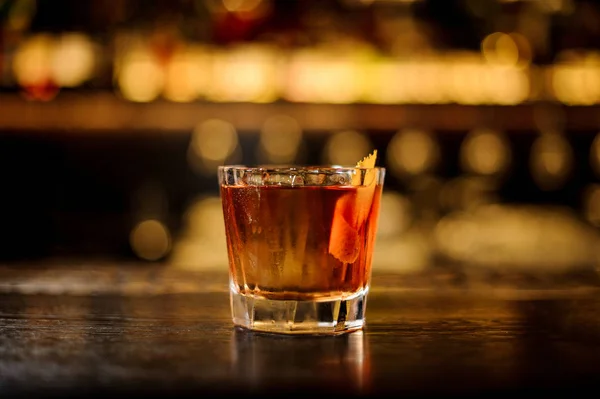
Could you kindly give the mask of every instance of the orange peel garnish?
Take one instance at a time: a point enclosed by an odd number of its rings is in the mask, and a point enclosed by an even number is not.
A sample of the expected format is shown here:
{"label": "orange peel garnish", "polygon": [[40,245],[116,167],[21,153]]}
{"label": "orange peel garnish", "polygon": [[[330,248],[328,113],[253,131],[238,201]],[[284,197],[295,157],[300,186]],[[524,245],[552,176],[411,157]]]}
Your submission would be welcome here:
{"label": "orange peel garnish", "polygon": [[[361,178],[363,171],[356,170],[352,180],[353,185],[357,191],[346,194],[337,200],[333,218],[328,252],[343,263],[351,263],[355,262],[359,254],[360,245],[359,238],[359,231],[369,215],[375,191],[375,182],[376,170],[366,170],[363,184],[361,184]],[[378,151],[374,149],[373,153],[365,157],[357,163],[356,168],[374,168]]]}
{"label": "orange peel garnish", "polygon": [[360,251],[359,232],[348,223],[345,218],[336,214],[333,220],[329,245],[328,252],[343,263],[354,263],[358,257]]}
{"label": "orange peel garnish", "polygon": [[370,154],[357,163],[356,167],[359,168],[374,168],[375,166],[377,155],[377,150],[375,150]]}
{"label": "orange peel garnish", "polygon": [[[374,150],[372,153],[365,157],[361,160],[356,163],[356,168],[374,168],[375,166],[377,155],[377,150]],[[361,184],[361,172],[357,170],[353,176],[353,185],[357,186]],[[369,185],[372,181],[374,176],[374,171],[368,170],[365,176],[365,185]]]}

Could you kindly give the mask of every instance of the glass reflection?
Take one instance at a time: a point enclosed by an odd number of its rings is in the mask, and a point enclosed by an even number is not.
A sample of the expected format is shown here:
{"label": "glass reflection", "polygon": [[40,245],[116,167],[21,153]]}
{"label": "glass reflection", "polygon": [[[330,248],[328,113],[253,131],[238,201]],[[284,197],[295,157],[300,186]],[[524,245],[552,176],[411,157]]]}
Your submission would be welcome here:
{"label": "glass reflection", "polygon": [[282,390],[306,390],[318,388],[319,392],[328,391],[356,394],[367,391],[370,387],[371,373],[368,339],[362,331],[338,337],[281,337],[246,331],[237,328],[232,331],[232,371],[235,379],[248,388],[258,390],[275,385]]}

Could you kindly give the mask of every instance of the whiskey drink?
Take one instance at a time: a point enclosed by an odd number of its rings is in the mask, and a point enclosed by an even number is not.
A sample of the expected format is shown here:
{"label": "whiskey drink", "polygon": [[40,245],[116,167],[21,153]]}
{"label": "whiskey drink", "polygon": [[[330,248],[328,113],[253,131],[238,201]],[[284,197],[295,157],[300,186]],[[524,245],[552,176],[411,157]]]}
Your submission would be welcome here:
{"label": "whiskey drink", "polygon": [[[370,271],[370,246],[374,238],[376,218],[369,215],[378,212],[380,190],[375,190],[372,203],[358,204],[358,190],[369,190],[363,187],[309,187],[293,188],[277,186],[232,186],[221,188],[224,201],[227,205],[224,210],[227,233],[232,281],[238,291],[246,295],[258,295],[270,299],[312,300],[322,298],[349,296],[366,288]],[[367,216],[361,225],[353,226],[352,237],[343,234],[336,236],[333,223],[336,212],[351,216],[354,207],[364,207],[363,211]],[[329,247],[347,247],[348,255],[340,259],[330,252]]]}
{"label": "whiskey drink", "polygon": [[384,171],[380,168],[270,168],[221,167],[219,172],[230,269],[231,303],[234,323],[250,329],[285,333],[331,334],[351,331],[362,327],[370,280],[372,256],[375,239]]}

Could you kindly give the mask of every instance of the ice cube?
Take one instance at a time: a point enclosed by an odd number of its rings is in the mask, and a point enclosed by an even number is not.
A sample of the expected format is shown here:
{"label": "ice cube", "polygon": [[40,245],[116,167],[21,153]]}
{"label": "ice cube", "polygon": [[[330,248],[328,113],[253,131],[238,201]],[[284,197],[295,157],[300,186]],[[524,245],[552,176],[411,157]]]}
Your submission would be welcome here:
{"label": "ice cube", "polygon": [[304,186],[304,177],[300,174],[289,172],[284,173],[272,173],[264,180],[264,184],[271,185],[285,186],[287,187]]}
{"label": "ice cube", "polygon": [[304,186],[305,182],[304,180],[304,176],[300,175],[294,175],[292,176],[292,180],[291,182],[292,186]]}
{"label": "ice cube", "polygon": [[263,179],[264,181],[263,175],[262,173],[250,172],[246,172],[243,177],[242,179],[242,183],[243,185],[254,186],[259,186],[263,184]]}
{"label": "ice cube", "polygon": [[344,172],[340,172],[334,173],[328,176],[328,180],[327,181],[328,185],[350,185],[352,182],[352,174],[351,172],[343,171]]}
{"label": "ice cube", "polygon": [[304,181],[305,185],[316,185],[318,186],[323,185],[326,180],[326,174],[322,173],[306,173],[304,176]]}

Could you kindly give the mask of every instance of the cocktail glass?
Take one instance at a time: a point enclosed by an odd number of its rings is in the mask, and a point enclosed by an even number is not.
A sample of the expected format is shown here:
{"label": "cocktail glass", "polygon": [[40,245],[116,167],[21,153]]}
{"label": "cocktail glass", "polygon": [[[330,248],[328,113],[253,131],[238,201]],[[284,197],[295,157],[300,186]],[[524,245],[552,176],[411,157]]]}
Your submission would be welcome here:
{"label": "cocktail glass", "polygon": [[371,168],[326,166],[270,167],[220,166],[218,172],[225,223],[229,265],[231,313],[234,325],[248,329],[273,333],[334,335],[358,330],[364,327],[367,295],[370,287],[372,261],[385,169],[378,167]]}

